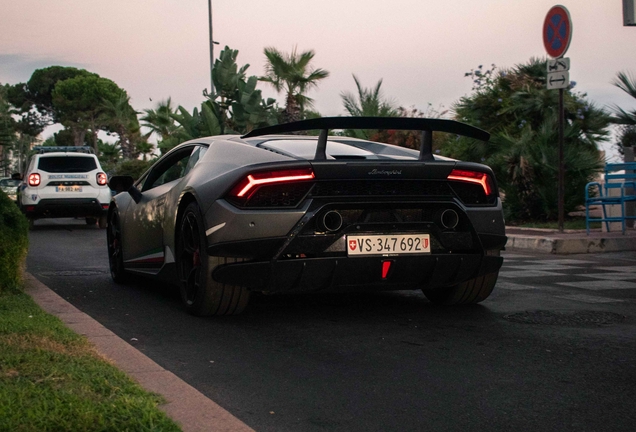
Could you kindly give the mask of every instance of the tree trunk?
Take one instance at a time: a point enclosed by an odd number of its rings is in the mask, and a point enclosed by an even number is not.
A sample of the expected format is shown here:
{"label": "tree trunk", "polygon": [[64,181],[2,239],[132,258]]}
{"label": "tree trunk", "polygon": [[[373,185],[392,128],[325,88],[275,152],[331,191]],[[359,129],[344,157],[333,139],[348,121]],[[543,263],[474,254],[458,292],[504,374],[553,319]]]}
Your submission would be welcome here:
{"label": "tree trunk", "polygon": [[286,122],[292,122],[299,121],[301,117],[300,107],[294,94],[289,92],[286,99],[285,118]]}
{"label": "tree trunk", "polygon": [[72,128],[72,132],[73,136],[74,146],[83,146],[84,144],[85,137],[86,133],[86,130],[78,128]]}

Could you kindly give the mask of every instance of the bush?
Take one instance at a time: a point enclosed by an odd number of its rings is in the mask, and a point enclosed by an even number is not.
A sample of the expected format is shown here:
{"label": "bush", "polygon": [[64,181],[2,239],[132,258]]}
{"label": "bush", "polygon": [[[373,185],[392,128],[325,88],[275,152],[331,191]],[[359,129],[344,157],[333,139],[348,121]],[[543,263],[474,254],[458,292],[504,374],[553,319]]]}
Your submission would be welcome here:
{"label": "bush", "polygon": [[16,205],[4,192],[0,191],[0,293],[19,290],[21,285],[21,269],[28,250],[28,221],[20,211]]}
{"label": "bush", "polygon": [[150,167],[155,160],[151,160],[147,161],[136,159],[131,159],[129,160],[125,160],[118,163],[112,168],[111,175],[125,175],[132,176],[136,180]]}

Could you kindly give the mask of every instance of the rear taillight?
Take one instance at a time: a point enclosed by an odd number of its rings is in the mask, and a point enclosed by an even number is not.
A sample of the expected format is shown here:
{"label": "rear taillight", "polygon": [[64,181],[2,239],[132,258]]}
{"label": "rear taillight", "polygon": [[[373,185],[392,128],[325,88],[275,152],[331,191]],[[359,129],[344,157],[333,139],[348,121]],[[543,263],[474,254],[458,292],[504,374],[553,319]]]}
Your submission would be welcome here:
{"label": "rear taillight", "polygon": [[102,186],[107,184],[107,176],[105,173],[101,172],[97,173],[96,177],[98,185],[100,185]]}
{"label": "rear taillight", "polygon": [[247,198],[261,186],[266,185],[295,182],[306,180],[311,180],[315,178],[313,171],[310,167],[309,169],[284,170],[251,174],[244,179],[232,190],[230,194],[239,198]]}
{"label": "rear taillight", "polygon": [[454,169],[447,177],[448,180],[457,181],[476,184],[481,185],[482,189],[487,196],[489,196],[494,192],[492,181],[489,175],[485,173],[474,171],[464,170],[460,170]]}
{"label": "rear taillight", "polygon": [[28,182],[29,186],[34,187],[35,187],[39,186],[41,182],[41,178],[40,174],[36,173],[31,173],[28,178]]}
{"label": "rear taillight", "polygon": [[232,202],[240,206],[261,207],[281,207],[295,206],[304,197],[311,187],[311,180],[315,179],[314,171],[310,168],[304,168],[302,169],[293,169],[262,172],[249,174],[232,188],[227,198]]}

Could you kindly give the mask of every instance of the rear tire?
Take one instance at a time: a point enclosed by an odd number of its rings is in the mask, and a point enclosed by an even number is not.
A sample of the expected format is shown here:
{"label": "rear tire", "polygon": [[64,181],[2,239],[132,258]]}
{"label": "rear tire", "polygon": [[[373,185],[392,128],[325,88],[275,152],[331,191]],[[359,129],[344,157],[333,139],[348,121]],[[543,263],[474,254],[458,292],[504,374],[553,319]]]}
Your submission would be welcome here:
{"label": "rear tire", "polygon": [[28,222],[28,228],[29,230],[33,230],[34,228],[34,223],[35,219],[31,218],[27,218]]}
{"label": "rear tire", "polygon": [[124,268],[123,257],[123,245],[121,239],[121,229],[119,216],[116,210],[110,213],[109,217],[107,233],[107,239],[109,263],[110,271],[113,281],[120,284],[126,283],[129,277]]}
{"label": "rear tire", "polygon": [[226,315],[240,314],[248,304],[250,293],[247,288],[220,283],[214,280],[211,275],[214,268],[220,265],[241,261],[235,258],[208,256],[206,250],[206,242],[203,221],[199,208],[196,203],[191,203],[186,208],[177,227],[176,240],[176,259],[181,297],[187,311],[195,316]]}
{"label": "rear tire", "polygon": [[90,226],[95,225],[97,223],[97,219],[92,217],[86,217],[86,224]]}
{"label": "rear tire", "polygon": [[492,293],[498,277],[499,271],[484,275],[450,287],[431,290],[423,290],[424,295],[433,303],[445,305],[451,305],[474,304],[478,303],[486,299]]}
{"label": "rear tire", "polygon": [[98,221],[98,225],[100,229],[102,229],[107,228],[108,224],[107,215],[103,215],[99,217]]}

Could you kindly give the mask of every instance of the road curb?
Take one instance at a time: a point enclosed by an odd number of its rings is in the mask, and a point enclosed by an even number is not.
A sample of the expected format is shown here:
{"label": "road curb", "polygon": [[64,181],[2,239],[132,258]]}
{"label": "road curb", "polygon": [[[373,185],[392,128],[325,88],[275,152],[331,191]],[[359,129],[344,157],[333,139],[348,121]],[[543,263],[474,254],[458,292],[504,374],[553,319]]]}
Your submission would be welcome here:
{"label": "road curb", "polygon": [[636,237],[631,236],[607,238],[576,237],[572,238],[556,238],[540,236],[509,234],[506,249],[528,249],[540,252],[556,254],[575,254],[594,253],[632,251],[636,250]]}
{"label": "road curb", "polygon": [[168,403],[158,406],[182,428],[184,432],[205,432],[214,431],[241,432],[254,431],[252,429],[194,388],[179,378],[171,372],[166,370],[95,320],[72,305],[39,281],[31,273],[25,272],[24,277],[25,290],[44,311],[58,317],[68,327],[75,332],[86,337],[96,348],[98,352],[114,363],[118,367],[147,390],[162,395]]}

